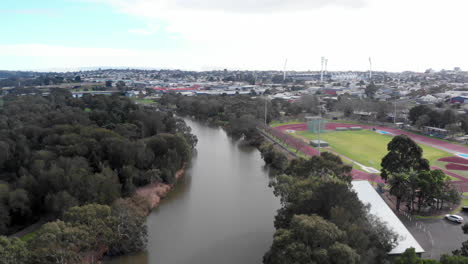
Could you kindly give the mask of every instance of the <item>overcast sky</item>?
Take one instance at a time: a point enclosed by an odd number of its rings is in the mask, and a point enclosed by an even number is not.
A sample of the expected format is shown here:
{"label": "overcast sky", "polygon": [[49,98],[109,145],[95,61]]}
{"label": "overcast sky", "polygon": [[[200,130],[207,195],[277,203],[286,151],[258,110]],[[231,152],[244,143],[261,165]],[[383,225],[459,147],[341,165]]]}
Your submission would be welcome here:
{"label": "overcast sky", "polygon": [[287,57],[289,70],[320,70],[320,56],[328,57],[328,70],[368,70],[370,56],[375,70],[400,71],[406,70],[423,71],[428,68],[441,69],[451,69],[456,66],[468,70],[468,36],[466,32],[468,1],[463,0],[221,0],[22,0],[1,0],[0,5],[0,69],[15,70],[111,66],[167,68],[198,70],[225,69],[270,70],[281,70]]}

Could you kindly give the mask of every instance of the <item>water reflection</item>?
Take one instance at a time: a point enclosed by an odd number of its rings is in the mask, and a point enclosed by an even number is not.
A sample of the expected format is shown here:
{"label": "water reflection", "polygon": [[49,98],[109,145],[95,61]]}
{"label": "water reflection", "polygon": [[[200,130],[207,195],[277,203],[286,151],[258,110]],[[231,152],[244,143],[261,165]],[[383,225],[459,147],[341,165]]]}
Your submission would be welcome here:
{"label": "water reflection", "polygon": [[261,263],[263,255],[271,244],[274,229],[273,224],[274,215],[279,207],[279,201],[268,186],[269,180],[269,172],[256,149],[229,138],[222,129],[210,127],[191,120],[186,120],[199,140],[197,147],[198,153],[194,156],[191,166],[176,187],[161,204],[159,208],[153,211],[148,218],[148,249],[146,253],[113,259],[107,262],[114,264],[178,264],[193,263],[216,264]]}

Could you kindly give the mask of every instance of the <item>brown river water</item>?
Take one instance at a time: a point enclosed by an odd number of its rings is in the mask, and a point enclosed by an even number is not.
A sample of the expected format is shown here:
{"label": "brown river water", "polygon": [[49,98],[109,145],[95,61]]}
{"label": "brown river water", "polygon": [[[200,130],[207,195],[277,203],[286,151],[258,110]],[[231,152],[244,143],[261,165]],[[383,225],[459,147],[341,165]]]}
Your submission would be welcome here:
{"label": "brown river water", "polygon": [[270,180],[268,171],[257,149],[243,144],[228,137],[224,130],[207,126],[196,121],[186,120],[192,131],[198,138],[197,152],[194,156],[185,176],[180,179],[177,185],[153,212],[147,217],[148,235],[148,243],[146,251],[137,255],[119,257],[106,260],[105,264],[243,264],[257,264],[262,262],[263,255],[270,247],[274,231],[273,220],[280,203],[268,186]]}

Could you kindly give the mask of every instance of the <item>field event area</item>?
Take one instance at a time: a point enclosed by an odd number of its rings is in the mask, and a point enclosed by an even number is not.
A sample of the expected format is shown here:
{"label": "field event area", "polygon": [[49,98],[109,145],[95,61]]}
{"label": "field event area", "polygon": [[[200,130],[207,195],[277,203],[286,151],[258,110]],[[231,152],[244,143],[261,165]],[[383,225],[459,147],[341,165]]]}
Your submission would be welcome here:
{"label": "field event area", "polygon": [[[329,143],[330,145],[329,149],[332,151],[345,156],[363,165],[379,169],[382,158],[387,154],[387,146],[393,137],[389,135],[383,135],[371,130],[349,131],[333,131],[327,130],[326,133],[320,133],[320,139]],[[451,154],[423,144],[419,144],[423,149],[424,157],[432,163],[433,162],[440,158],[450,156]],[[305,138],[309,140],[314,140],[318,138],[318,134],[307,131],[297,131],[296,133],[292,133],[293,135]]]}
{"label": "field event area", "polygon": [[[381,160],[387,153],[387,145],[395,135],[402,134],[408,134],[400,130],[355,124],[335,123],[330,122],[326,124],[326,129],[320,133],[320,139],[328,143],[330,147],[322,147],[322,151],[329,151],[343,157],[346,162],[354,161],[356,169],[362,169],[362,166],[379,170],[381,169]],[[468,162],[468,160],[455,156],[456,152],[461,150],[467,153],[468,148],[457,146],[455,150],[448,148],[445,142],[432,138],[409,134],[408,136],[416,140],[418,144],[423,150],[423,156],[428,159],[432,167],[444,170],[449,177],[453,180],[465,180],[468,176],[468,171],[462,165],[460,160]],[[306,123],[295,121],[294,122],[278,123],[274,124],[275,129],[280,130],[293,136],[308,142],[311,140],[318,140],[318,134],[309,131]],[[336,129],[342,127],[348,129],[351,127],[360,127],[360,130],[349,130],[339,131]]]}

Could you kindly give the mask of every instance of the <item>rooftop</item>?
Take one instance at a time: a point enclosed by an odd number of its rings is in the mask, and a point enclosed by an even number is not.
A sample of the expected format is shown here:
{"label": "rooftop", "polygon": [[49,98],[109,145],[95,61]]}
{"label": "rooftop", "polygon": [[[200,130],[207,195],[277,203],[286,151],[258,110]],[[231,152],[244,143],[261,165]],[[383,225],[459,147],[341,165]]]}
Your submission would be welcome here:
{"label": "rooftop", "polygon": [[414,248],[417,253],[423,253],[424,250],[405,226],[380,196],[368,181],[352,181],[352,187],[356,192],[359,199],[365,204],[370,204],[370,213],[378,217],[387,224],[388,227],[398,234],[399,237],[397,246],[388,253],[390,255],[402,254],[407,248]]}

